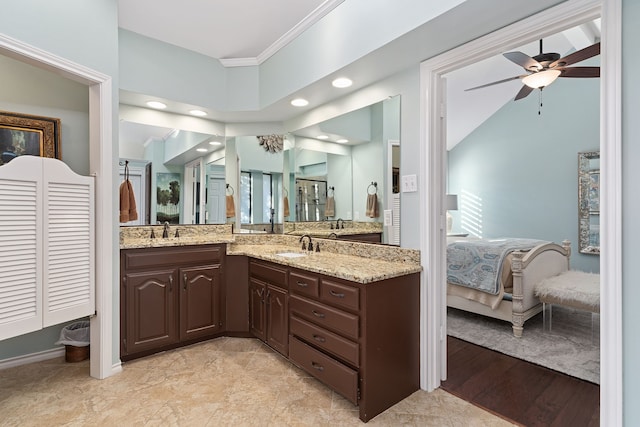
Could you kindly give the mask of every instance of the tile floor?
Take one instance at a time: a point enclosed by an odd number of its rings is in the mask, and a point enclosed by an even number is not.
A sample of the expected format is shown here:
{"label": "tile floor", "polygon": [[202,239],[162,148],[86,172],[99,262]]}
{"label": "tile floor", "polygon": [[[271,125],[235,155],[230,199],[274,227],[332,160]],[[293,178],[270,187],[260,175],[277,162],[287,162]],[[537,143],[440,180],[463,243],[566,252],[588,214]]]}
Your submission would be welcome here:
{"label": "tile floor", "polygon": [[[122,372],[102,381],[88,377],[89,362],[67,363],[61,358],[8,369],[0,371],[0,426],[303,426],[347,426],[364,425],[358,418],[357,408],[268,348],[258,340],[239,338],[221,338],[125,363]],[[371,426],[510,426],[513,425],[442,390],[431,392],[418,391],[367,423]]]}

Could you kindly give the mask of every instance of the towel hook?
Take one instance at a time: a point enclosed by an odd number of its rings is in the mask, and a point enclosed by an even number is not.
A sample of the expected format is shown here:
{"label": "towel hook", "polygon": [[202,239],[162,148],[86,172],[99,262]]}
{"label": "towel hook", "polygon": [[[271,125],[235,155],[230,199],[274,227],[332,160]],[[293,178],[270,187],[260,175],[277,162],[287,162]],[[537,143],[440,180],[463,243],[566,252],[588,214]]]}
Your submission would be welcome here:
{"label": "towel hook", "polygon": [[[367,188],[367,193],[371,195],[376,194],[377,194],[377,182],[371,182],[371,183]],[[373,193],[370,192],[371,188],[372,186],[373,188]]]}
{"label": "towel hook", "polygon": [[288,191],[286,187],[283,187],[284,197],[288,197]]}
{"label": "towel hook", "polygon": [[328,192],[331,191],[331,194],[329,195],[334,196],[335,192],[335,188],[334,186],[330,186],[329,188],[328,186]]}
{"label": "towel hook", "polygon": [[[234,191],[233,187],[229,184],[226,184],[226,193],[229,195],[234,195]],[[229,192],[230,190],[230,194]]]}

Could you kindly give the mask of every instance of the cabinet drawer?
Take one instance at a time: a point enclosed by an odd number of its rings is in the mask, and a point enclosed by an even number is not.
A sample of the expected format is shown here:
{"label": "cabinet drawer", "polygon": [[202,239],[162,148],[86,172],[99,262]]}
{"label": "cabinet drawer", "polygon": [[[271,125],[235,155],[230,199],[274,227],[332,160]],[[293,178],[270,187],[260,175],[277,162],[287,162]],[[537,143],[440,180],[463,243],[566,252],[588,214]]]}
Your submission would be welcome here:
{"label": "cabinet drawer", "polygon": [[342,395],[351,402],[357,405],[358,377],[358,372],[353,370],[293,337],[290,342],[289,355],[291,361]]}
{"label": "cabinet drawer", "polygon": [[318,277],[291,271],[289,276],[290,278],[290,282],[291,292],[318,298],[319,294],[319,281]]}
{"label": "cabinet drawer", "polygon": [[290,308],[291,312],[316,324],[347,336],[356,340],[359,338],[359,317],[350,313],[345,312],[314,301],[309,300],[300,296],[292,295],[290,298]]}
{"label": "cabinet drawer", "polygon": [[249,267],[251,276],[256,277],[288,290],[287,283],[287,270],[268,263],[251,260]]}
{"label": "cabinet drawer", "polygon": [[359,288],[349,286],[323,279],[320,288],[320,299],[330,304],[339,306],[358,311],[359,309]]}
{"label": "cabinet drawer", "polygon": [[356,367],[359,367],[359,347],[358,343],[351,341],[292,315],[290,321],[290,333],[331,353]]}
{"label": "cabinet drawer", "polygon": [[124,269],[138,269],[161,266],[171,265],[200,263],[209,264],[216,261],[220,261],[224,254],[224,247],[219,245],[214,246],[210,246],[158,248],[146,248],[138,250],[128,250],[124,251]]}

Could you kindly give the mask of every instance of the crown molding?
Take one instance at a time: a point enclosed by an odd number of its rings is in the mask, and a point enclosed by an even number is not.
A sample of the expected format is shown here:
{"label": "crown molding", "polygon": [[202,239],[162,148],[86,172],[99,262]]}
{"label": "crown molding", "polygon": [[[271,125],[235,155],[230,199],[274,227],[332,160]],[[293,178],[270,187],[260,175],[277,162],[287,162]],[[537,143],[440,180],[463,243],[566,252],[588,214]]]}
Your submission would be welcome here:
{"label": "crown molding", "polygon": [[339,5],[345,0],[327,0],[296,25],[267,48],[255,58],[227,58],[219,59],[220,63],[225,67],[229,68],[234,67],[255,66],[260,65],[320,20]]}

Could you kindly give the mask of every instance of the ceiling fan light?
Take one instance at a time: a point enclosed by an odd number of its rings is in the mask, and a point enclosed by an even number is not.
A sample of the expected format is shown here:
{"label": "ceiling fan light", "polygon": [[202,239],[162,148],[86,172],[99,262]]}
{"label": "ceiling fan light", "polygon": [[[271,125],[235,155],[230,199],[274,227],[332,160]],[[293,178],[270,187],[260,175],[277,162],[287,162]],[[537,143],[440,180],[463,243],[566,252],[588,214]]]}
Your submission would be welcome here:
{"label": "ceiling fan light", "polygon": [[524,84],[534,89],[548,86],[560,76],[561,72],[562,71],[553,69],[530,74],[522,79]]}

